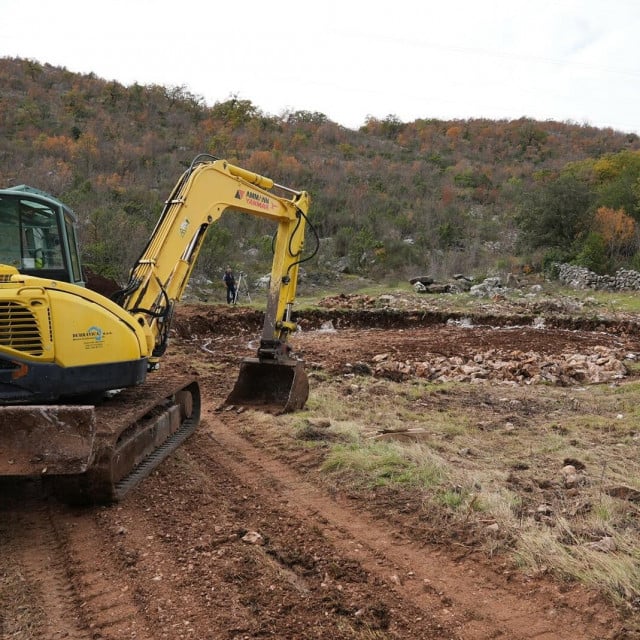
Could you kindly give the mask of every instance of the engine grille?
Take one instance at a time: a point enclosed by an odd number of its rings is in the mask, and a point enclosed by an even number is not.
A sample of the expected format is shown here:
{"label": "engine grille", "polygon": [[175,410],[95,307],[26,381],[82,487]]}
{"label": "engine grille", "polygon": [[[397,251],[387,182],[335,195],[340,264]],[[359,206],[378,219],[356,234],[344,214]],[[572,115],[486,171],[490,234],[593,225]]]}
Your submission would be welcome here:
{"label": "engine grille", "polygon": [[9,347],[21,352],[34,356],[43,355],[43,345],[40,331],[36,317],[29,308],[15,302],[0,302],[0,346]]}

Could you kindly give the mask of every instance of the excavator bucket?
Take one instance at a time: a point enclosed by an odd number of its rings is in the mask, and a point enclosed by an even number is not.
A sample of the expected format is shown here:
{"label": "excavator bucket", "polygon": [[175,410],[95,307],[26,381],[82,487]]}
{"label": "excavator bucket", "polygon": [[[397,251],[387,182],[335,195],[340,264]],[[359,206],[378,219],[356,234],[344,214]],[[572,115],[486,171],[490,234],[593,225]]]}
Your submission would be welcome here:
{"label": "excavator bucket", "polygon": [[262,361],[256,358],[247,358],[242,361],[238,378],[233,389],[224,404],[228,406],[239,406],[260,408],[268,412],[287,413],[302,409],[307,401],[309,393],[309,385],[302,361],[292,359],[284,362],[280,361]]}
{"label": "excavator bucket", "polygon": [[71,407],[51,405],[32,406],[10,406],[0,407],[0,476],[20,476],[40,474],[76,474],[85,472],[93,458],[96,423],[93,406],[75,406]]}

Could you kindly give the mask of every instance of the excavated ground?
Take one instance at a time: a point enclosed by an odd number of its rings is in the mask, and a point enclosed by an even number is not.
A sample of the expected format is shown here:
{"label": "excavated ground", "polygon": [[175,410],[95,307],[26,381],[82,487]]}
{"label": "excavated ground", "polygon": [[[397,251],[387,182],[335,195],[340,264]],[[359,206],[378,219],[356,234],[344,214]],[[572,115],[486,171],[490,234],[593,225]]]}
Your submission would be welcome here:
{"label": "excavated ground", "polygon": [[[3,484],[0,489],[0,637],[16,639],[234,639],[266,638],[401,639],[616,639],[640,637],[622,614],[593,591],[544,576],[519,573],[504,560],[473,552],[474,531],[448,531],[445,523],[416,518],[415,496],[379,491],[352,494],[326,488],[321,479],[322,452],[283,446],[266,431],[262,435],[253,412],[216,411],[232,387],[240,357],[254,355],[261,314],[247,309],[210,305],[187,305],[179,310],[165,368],[191,369],[199,375],[204,397],[203,422],[194,436],[119,505],[79,510],[56,503],[35,481]],[[341,377],[355,370],[398,381],[415,376],[436,380],[456,379],[525,385],[540,378],[560,383],[619,380],[621,359],[640,350],[640,340],[633,326],[624,322],[591,326],[532,326],[531,318],[486,317],[472,320],[428,313],[346,309],[339,299],[325,311],[305,314],[292,345],[313,370]],[[571,359],[571,354],[598,354],[593,358]]]}

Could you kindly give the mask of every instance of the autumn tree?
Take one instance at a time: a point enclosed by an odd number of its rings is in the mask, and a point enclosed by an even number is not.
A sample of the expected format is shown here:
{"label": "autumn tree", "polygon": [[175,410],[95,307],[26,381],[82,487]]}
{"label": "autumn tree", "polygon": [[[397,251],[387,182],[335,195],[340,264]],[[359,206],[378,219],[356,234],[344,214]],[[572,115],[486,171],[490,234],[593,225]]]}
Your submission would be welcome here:
{"label": "autumn tree", "polygon": [[226,101],[216,103],[210,112],[212,118],[221,120],[228,124],[236,127],[247,124],[251,119],[256,117],[260,114],[260,110],[249,100],[241,99],[234,95]]}
{"label": "autumn tree", "polygon": [[594,162],[593,167],[595,187],[597,191],[599,204],[612,209],[623,209],[629,215],[633,216],[636,220],[640,220],[640,152],[627,150],[614,154],[608,154]]}
{"label": "autumn tree", "polygon": [[594,231],[600,235],[604,242],[609,260],[615,263],[622,257],[628,257],[634,254],[637,249],[637,236],[636,231],[637,225],[634,219],[627,215],[622,208],[617,210],[602,206],[597,211],[595,215],[593,227]]}

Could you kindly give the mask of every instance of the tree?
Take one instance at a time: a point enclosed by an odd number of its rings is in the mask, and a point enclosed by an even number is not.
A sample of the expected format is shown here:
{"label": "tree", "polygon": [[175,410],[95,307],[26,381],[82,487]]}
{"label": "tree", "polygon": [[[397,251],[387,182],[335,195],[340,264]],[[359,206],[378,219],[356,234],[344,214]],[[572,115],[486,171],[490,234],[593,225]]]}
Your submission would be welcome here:
{"label": "tree", "polygon": [[295,111],[287,111],[282,114],[282,120],[288,124],[297,125],[302,123],[319,125],[328,121],[327,116],[323,113],[315,111],[299,110]]}
{"label": "tree", "polygon": [[626,213],[637,218],[640,214],[640,204],[638,196],[638,186],[640,182],[640,152],[623,151],[616,154],[608,154],[596,161],[593,165],[599,204],[614,209],[623,208]]}
{"label": "tree", "polygon": [[539,188],[525,193],[516,220],[520,230],[522,243],[531,248],[550,247],[566,250],[571,248],[577,240],[588,232],[591,220],[590,211],[593,197],[588,185],[570,172],[565,172]]}
{"label": "tree", "polygon": [[637,247],[636,242],[636,222],[621,209],[616,210],[606,207],[600,207],[597,211],[594,220],[594,231],[602,237],[607,253],[609,259],[614,261],[618,259],[622,256],[629,256],[634,254]]}
{"label": "tree", "polygon": [[260,113],[259,109],[249,100],[244,100],[240,99],[234,94],[230,99],[224,102],[216,102],[211,111],[211,116],[215,119],[219,119],[234,127],[239,127],[247,124],[253,118],[257,117]]}
{"label": "tree", "polygon": [[607,249],[605,241],[599,233],[592,232],[587,235],[580,251],[576,257],[575,262],[581,266],[585,267],[592,271],[602,274],[607,272],[610,266],[607,257]]}

